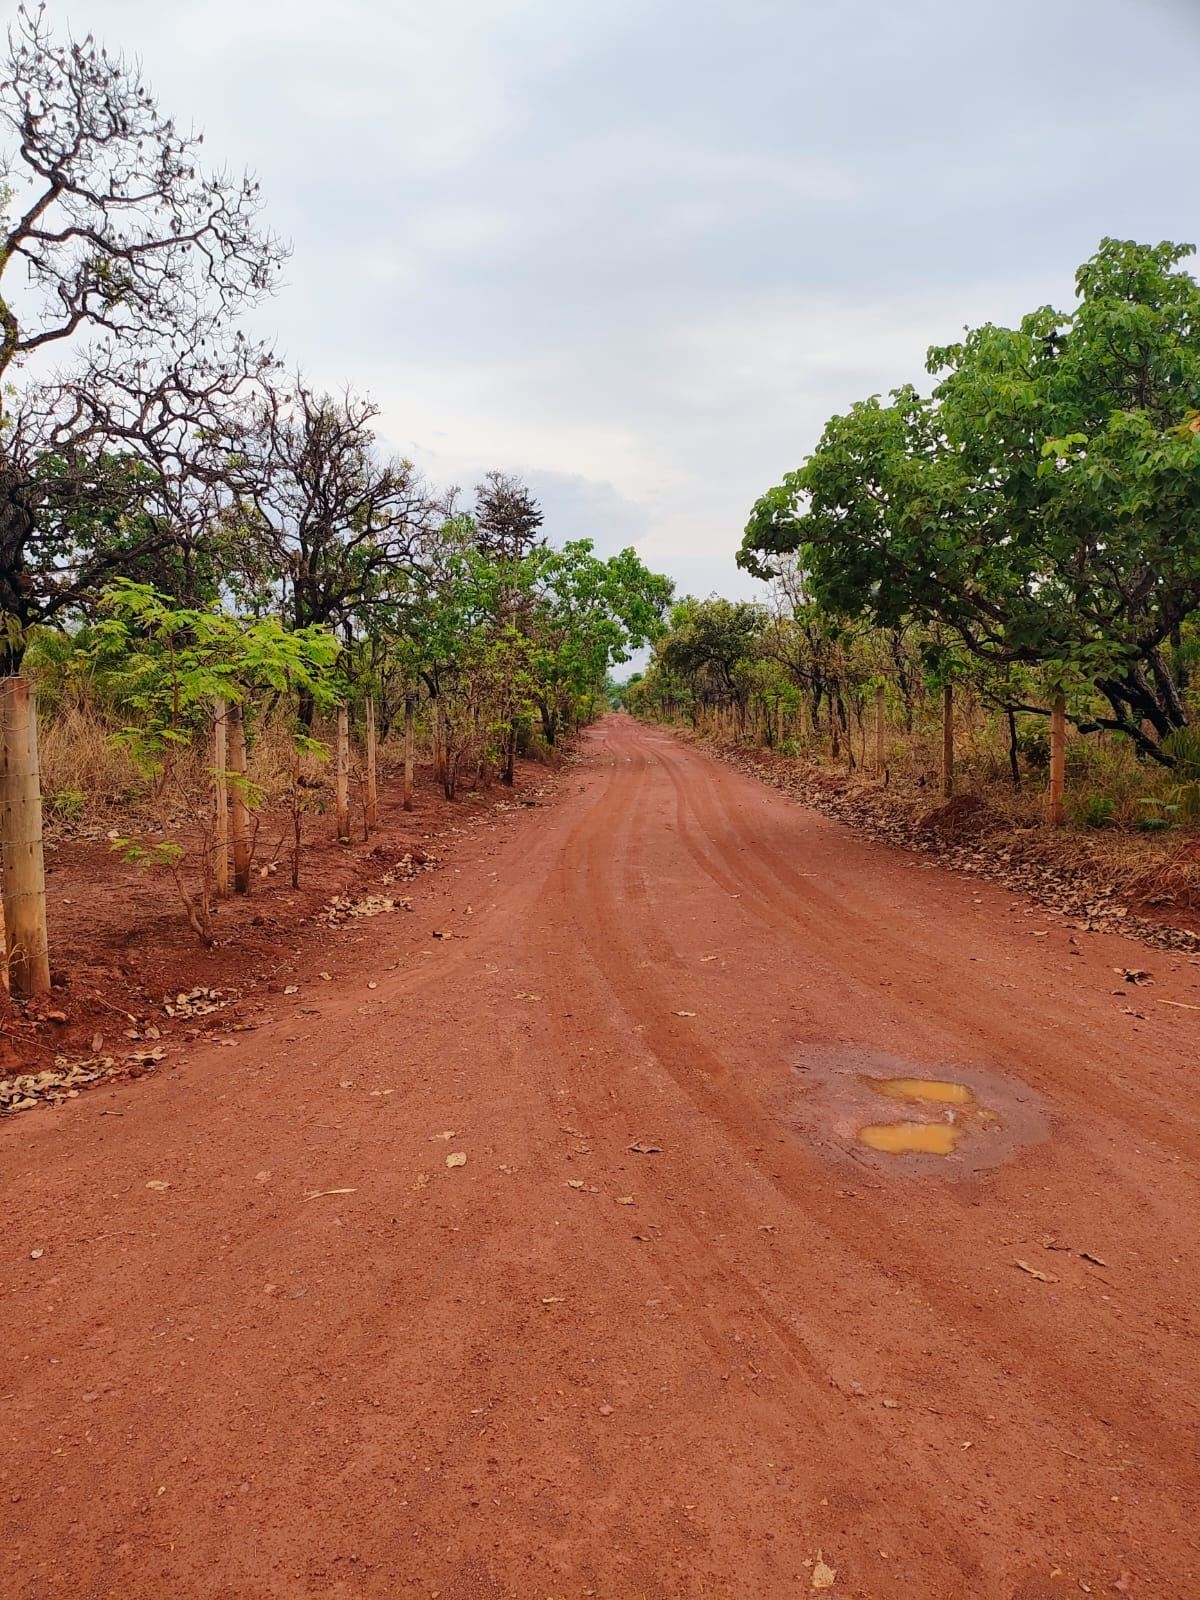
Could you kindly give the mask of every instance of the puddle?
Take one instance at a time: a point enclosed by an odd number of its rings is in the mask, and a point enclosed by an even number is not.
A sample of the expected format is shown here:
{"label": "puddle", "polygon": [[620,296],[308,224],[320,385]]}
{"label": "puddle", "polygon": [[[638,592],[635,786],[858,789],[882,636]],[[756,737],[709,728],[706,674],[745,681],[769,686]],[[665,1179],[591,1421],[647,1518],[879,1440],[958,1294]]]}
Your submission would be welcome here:
{"label": "puddle", "polygon": [[871,1045],[805,1043],[792,1057],[792,1067],[778,1107],[788,1126],[818,1149],[838,1151],[898,1178],[958,1178],[1005,1163],[1031,1145],[1047,1138],[1051,1130],[1037,1095],[1012,1072],[950,1060],[914,1060]]}
{"label": "puddle", "polygon": [[865,1077],[861,1080],[872,1090],[890,1098],[911,1102],[929,1102],[952,1105],[974,1104],[975,1096],[966,1085],[951,1081],[902,1077],[881,1079]]}
{"label": "puddle", "polygon": [[944,1156],[951,1154],[963,1133],[963,1129],[948,1123],[902,1122],[864,1126],[858,1130],[858,1140],[872,1149],[890,1154],[918,1154]]}

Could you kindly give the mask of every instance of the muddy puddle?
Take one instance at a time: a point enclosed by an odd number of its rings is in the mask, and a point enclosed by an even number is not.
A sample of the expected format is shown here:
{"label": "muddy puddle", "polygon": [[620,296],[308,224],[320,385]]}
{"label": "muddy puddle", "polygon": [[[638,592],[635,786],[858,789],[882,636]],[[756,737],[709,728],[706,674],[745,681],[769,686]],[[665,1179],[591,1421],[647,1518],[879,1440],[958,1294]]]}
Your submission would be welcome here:
{"label": "muddy puddle", "polygon": [[796,1133],[881,1169],[898,1173],[959,1175],[999,1165],[1029,1145],[1048,1137],[1049,1127],[1036,1096],[1021,1080],[992,1068],[911,1062],[866,1046],[809,1046],[794,1059],[785,1114]]}

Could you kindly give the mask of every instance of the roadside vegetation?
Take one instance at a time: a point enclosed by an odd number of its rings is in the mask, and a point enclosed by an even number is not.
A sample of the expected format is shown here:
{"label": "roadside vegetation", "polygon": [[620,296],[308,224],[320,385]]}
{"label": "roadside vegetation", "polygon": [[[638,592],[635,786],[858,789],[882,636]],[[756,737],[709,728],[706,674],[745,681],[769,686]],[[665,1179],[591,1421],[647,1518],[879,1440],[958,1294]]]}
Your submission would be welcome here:
{"label": "roadside vegetation", "polygon": [[531,491],[516,477],[493,471],[469,496],[429,485],[379,438],[375,404],[352,389],[330,395],[245,331],[245,314],[273,290],[288,251],[266,226],[255,180],[208,167],[201,142],[160,110],[137,65],[87,39],[55,36],[41,7],[21,7],[10,31],[0,84],[2,245],[0,251],[0,796],[7,975],[14,995],[39,995],[52,982],[43,877],[42,817],[67,830],[107,821],[115,851],[176,883],[181,914],[205,945],[213,941],[213,899],[250,890],[261,813],[280,808],[291,815],[291,877],[298,883],[307,818],[328,810],[339,839],[377,822],[379,751],[404,768],[403,805],[412,806],[414,761],[428,754],[447,800],[466,787],[512,782],[519,752],[551,759],[564,738],[607,704],[608,669],[657,636],[673,587],[628,551],[603,559],[587,539],[555,545]]}
{"label": "roadside vegetation", "polygon": [[1200,909],[1200,330],[1200,286],[1185,267],[1191,247],[1106,240],[1077,274],[1074,309],[1037,308],[1016,329],[986,325],[929,352],[930,393],[907,387],[865,400],[829,421],[813,454],[754,505],[738,561],[767,585],[764,601],[682,600],[647,669],[622,691],[631,711],[797,760],[840,783],[886,788],[886,807],[931,813],[934,830],[1018,835],[1058,828],[1056,855],[1082,855],[1126,891],[1167,909]]}

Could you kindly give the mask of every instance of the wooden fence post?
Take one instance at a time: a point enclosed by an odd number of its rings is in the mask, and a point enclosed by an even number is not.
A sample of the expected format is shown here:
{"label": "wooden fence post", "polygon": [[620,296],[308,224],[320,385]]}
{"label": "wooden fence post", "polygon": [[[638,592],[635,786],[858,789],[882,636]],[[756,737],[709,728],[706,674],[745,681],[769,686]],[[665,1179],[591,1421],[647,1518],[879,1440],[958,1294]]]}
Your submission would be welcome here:
{"label": "wooden fence post", "polygon": [[365,733],[366,755],[366,800],[365,809],[367,831],[373,830],[378,822],[377,759],[375,704],[373,696],[368,696],[366,703],[366,729]]}
{"label": "wooden fence post", "polygon": [[42,826],[42,807],[38,761],[36,704],[33,687],[29,679],[13,676],[0,679],[0,858],[2,862],[5,939],[10,992],[16,997],[32,997],[49,991],[50,983]]}
{"label": "wooden fence post", "polygon": [[413,811],[414,776],[414,739],[415,695],[410,692],[405,694],[404,729],[404,766],[403,789],[403,809],[407,812]]}
{"label": "wooden fence post", "polygon": [[1048,807],[1048,821],[1051,826],[1062,826],[1065,819],[1064,795],[1065,791],[1065,744],[1066,726],[1064,694],[1060,691],[1055,694],[1052,703],[1050,726],[1050,757]]}
{"label": "wooden fence post", "polygon": [[235,703],[228,707],[226,720],[227,726],[229,771],[232,775],[231,792],[231,828],[235,893],[246,895],[251,891],[251,856],[250,815],[245,792],[247,765],[244,720],[241,706]]}
{"label": "wooden fence post", "polygon": [[881,683],[876,686],[875,695],[875,770],[881,777],[885,770],[885,686]]}
{"label": "wooden fence post", "polygon": [[228,854],[229,832],[229,803],[227,769],[227,704],[222,697],[213,702],[213,780],[215,813],[214,836],[214,885],[217,898],[227,898],[229,893],[229,865]]}
{"label": "wooden fence post", "polygon": [[943,692],[943,745],[942,768],[942,792],[944,797],[949,798],[954,794],[955,783],[954,764],[954,722],[953,718],[954,696],[953,685],[946,682]]}
{"label": "wooden fence post", "polygon": [[337,709],[336,740],[336,804],[337,836],[340,842],[348,843],[350,838],[349,793],[349,736],[347,708],[343,705]]}

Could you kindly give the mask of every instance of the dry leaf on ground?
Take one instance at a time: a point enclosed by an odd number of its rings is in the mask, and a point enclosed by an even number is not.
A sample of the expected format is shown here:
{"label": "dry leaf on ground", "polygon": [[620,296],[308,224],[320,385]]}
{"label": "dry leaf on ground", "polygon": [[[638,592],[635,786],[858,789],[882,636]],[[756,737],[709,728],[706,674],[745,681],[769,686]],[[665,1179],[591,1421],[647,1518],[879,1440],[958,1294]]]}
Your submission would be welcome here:
{"label": "dry leaf on ground", "polygon": [[1016,1259],[1015,1263],[1019,1269],[1039,1281],[1051,1283],[1060,1281],[1053,1275],[1047,1274],[1037,1269],[1022,1259]]}
{"label": "dry leaf on ground", "polygon": [[818,1551],[812,1575],[811,1586],[813,1590],[826,1590],[832,1588],[836,1579],[836,1570],[831,1567],[824,1561],[822,1553]]}

